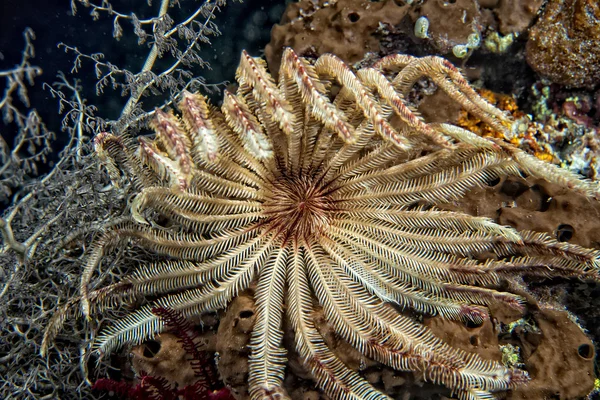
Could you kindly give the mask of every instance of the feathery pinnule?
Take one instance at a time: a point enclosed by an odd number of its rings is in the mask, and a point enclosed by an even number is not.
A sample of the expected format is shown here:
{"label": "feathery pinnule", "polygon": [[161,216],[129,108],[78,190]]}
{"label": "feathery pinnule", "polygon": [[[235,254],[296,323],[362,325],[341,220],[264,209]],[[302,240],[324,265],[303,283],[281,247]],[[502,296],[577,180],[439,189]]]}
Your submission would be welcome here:
{"label": "feathery pinnule", "polygon": [[[92,344],[95,352],[105,356],[125,344],[145,341],[165,328],[151,308],[172,309],[186,317],[225,307],[239,293],[255,282],[256,321],[251,335],[248,382],[251,399],[287,399],[284,383],[286,352],[282,344],[284,311],[295,333],[295,346],[317,384],[331,399],[388,399],[328,348],[312,317],[318,304],[334,332],[366,356],[397,370],[414,371],[425,379],[451,388],[461,399],[491,399],[494,391],[511,389],[527,381],[527,373],[449,346],[418,322],[389,305],[455,320],[480,322],[489,317],[486,306],[501,302],[523,312],[525,300],[516,294],[497,291],[506,276],[527,274],[598,279],[600,252],[556,241],[543,233],[517,231],[484,218],[446,211],[434,206],[460,199],[466,192],[496,178],[525,171],[594,196],[599,188],[502,142],[483,138],[450,124],[429,124],[411,111],[402,98],[418,78],[428,77],[465,109],[499,129],[509,129],[511,119],[482,99],[448,61],[435,57],[417,58],[399,55],[384,58],[373,67],[354,72],[335,56],[325,55],[313,62],[285,49],[277,86],[263,62],[243,52],[237,75],[239,87],[236,93],[226,92],[221,110],[207,104],[201,95],[182,92],[179,113],[156,110],[155,139],[141,138],[138,152],[109,133],[96,138],[97,152],[115,181],[126,175],[134,184],[135,194],[126,219],[106,226],[89,247],[78,296],[57,312],[44,337],[44,354],[68,314],[78,307],[87,319],[120,303],[155,299],[103,329]],[[115,284],[104,287],[92,276],[113,248],[130,243],[152,251],[164,259],[138,267]],[[475,256],[492,253],[495,259],[480,260]],[[399,127],[390,123],[393,115],[399,116]],[[425,201],[435,207],[413,207]]]}

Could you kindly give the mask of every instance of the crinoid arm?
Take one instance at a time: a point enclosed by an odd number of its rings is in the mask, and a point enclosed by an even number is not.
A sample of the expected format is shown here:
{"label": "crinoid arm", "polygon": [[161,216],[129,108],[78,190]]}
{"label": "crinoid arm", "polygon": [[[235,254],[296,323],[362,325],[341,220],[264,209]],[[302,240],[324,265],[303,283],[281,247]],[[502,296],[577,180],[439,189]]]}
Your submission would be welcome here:
{"label": "crinoid arm", "polygon": [[[409,109],[402,97],[417,79],[427,76],[470,112],[500,129],[508,129],[510,118],[483,100],[451,64],[437,57],[388,56],[373,67],[354,72],[335,56],[325,55],[313,62],[285,49],[277,85],[261,60],[243,53],[237,73],[238,91],[226,93],[221,110],[209,105],[202,96],[184,92],[177,110],[155,112],[154,137],[141,137],[137,152],[131,140],[105,133],[96,139],[97,151],[115,182],[132,187],[134,193],[126,218],[103,228],[86,251],[79,297],[68,302],[51,323],[44,340],[45,351],[69,313],[79,307],[88,319],[120,303],[147,302],[100,331],[91,348],[100,355],[107,355],[126,344],[143,342],[165,328],[151,310],[156,307],[173,310],[187,318],[209,310],[223,309],[239,293],[255,283],[256,317],[250,343],[248,391],[254,400],[287,398],[284,382],[287,353],[282,343],[285,312],[291,323],[298,353],[320,388],[332,399],[355,400],[388,398],[340,360],[315,325],[314,313],[321,309],[334,333],[367,357],[397,370],[414,372],[427,381],[446,386],[461,399],[493,399],[493,392],[514,388],[528,381],[527,373],[452,347],[399,309],[461,321],[481,321],[490,317],[487,308],[500,302],[523,313],[526,301],[517,294],[499,291],[504,278],[518,275],[563,276],[598,280],[600,253],[557,241],[543,233],[517,231],[484,218],[442,210],[441,204],[459,200],[470,190],[502,176],[519,175],[522,170],[594,196],[598,188],[558,169],[535,160],[507,144],[483,138],[449,124],[429,124]],[[138,266],[112,285],[102,286],[102,276],[92,279],[116,246],[135,245],[153,252],[156,259]]]}
{"label": "crinoid arm", "polygon": [[[430,56],[421,58],[405,55],[397,54],[382,58],[373,66],[382,71],[399,71],[392,81],[392,85],[400,93],[406,96],[418,79],[425,77],[429,78],[451,98],[471,114],[484,121],[506,137],[512,136],[510,132],[513,122],[505,113],[490,104],[478,94],[468,83],[457,68],[448,61],[440,57]],[[561,185],[565,185],[597,200],[600,199],[600,189],[597,184],[588,180],[573,172],[545,162],[499,139],[483,139],[470,132],[448,124],[432,124],[432,128],[458,141],[468,143],[475,146],[487,147],[492,143],[501,148],[527,174]]]}

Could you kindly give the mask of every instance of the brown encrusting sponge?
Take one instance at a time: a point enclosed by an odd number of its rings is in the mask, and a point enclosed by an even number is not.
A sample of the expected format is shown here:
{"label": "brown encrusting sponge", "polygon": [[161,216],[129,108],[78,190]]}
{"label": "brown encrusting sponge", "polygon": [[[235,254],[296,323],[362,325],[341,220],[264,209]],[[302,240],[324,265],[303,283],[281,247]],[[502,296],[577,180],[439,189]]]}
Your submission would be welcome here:
{"label": "brown encrusting sponge", "polygon": [[482,45],[485,38],[489,38],[489,43],[484,46],[492,48],[497,52],[503,52],[516,36],[525,33],[532,24],[542,4],[542,0],[444,0],[402,1],[398,0],[368,1],[357,0],[317,1],[302,0],[288,5],[280,23],[272,27],[272,40],[264,50],[268,63],[278,69],[283,47],[291,47],[302,56],[315,57],[327,53],[335,54],[346,62],[351,64],[361,61],[366,54],[373,53],[384,55],[400,52],[416,55],[436,54],[457,58],[464,58]]}
{"label": "brown encrusting sponge", "polygon": [[428,24],[428,28],[426,38],[421,39],[429,40],[432,47],[437,54],[452,54],[453,48],[458,45],[466,45],[471,35],[481,36],[481,32],[483,28],[483,17],[481,13],[481,9],[476,0],[457,0],[452,2],[440,0],[423,2],[421,6],[412,7],[409,14],[412,23],[416,25],[420,18],[427,18]]}
{"label": "brown encrusting sponge", "polygon": [[395,26],[402,23],[410,8],[392,0],[387,0],[379,2],[372,2],[361,0],[345,0],[336,2],[303,0],[297,3],[291,3],[284,14],[281,23],[273,27],[271,42],[265,47],[265,55],[271,71],[278,72],[281,59],[283,47],[291,47],[301,55],[307,55],[316,56],[327,53],[335,54],[343,60],[349,63],[359,62],[367,52],[379,52],[380,37],[376,34],[385,26]]}

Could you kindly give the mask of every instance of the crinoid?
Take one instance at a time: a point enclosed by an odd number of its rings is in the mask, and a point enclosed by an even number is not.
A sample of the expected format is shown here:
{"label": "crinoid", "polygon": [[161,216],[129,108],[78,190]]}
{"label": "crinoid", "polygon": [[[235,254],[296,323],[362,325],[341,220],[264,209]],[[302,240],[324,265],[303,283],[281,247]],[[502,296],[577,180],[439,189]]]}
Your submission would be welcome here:
{"label": "crinoid", "polygon": [[[315,307],[323,307],[324,315],[338,335],[368,357],[399,370],[416,371],[427,380],[447,386],[464,399],[492,398],[491,392],[511,388],[527,380],[527,374],[448,346],[415,320],[397,311],[399,307],[453,319],[479,321],[488,317],[487,306],[501,301],[519,309],[524,305],[520,296],[496,290],[504,276],[523,274],[598,278],[599,252],[556,241],[542,233],[519,232],[484,218],[419,206],[420,202],[439,204],[460,198],[466,191],[501,176],[523,172],[559,182],[592,196],[598,193],[593,185],[499,141],[484,139],[449,124],[427,124],[404,104],[403,96],[420,77],[428,77],[464,108],[500,131],[510,129],[510,119],[479,97],[450,63],[440,58],[387,57],[372,67],[354,72],[335,56],[325,54],[313,63],[286,49],[276,86],[263,61],[243,53],[237,73],[238,93],[226,93],[221,110],[208,105],[200,94],[182,93],[178,106],[180,113],[156,111],[154,141],[141,137],[137,153],[126,136],[100,135],[96,138],[97,149],[115,182],[128,178],[138,194],[130,205],[130,217],[107,226],[86,252],[80,295],[58,311],[45,334],[44,352],[66,318],[67,310],[78,304],[86,319],[118,302],[151,297],[157,299],[103,329],[91,345],[94,352],[105,356],[127,342],[142,342],[164,329],[163,322],[151,312],[153,307],[172,308],[187,317],[209,310],[223,309],[235,295],[255,282],[256,322],[252,332],[249,365],[249,391],[252,399],[277,399],[286,397],[283,383],[287,352],[282,346],[282,320],[285,309],[295,333],[295,346],[321,389],[332,399],[371,399],[388,398],[339,360],[323,340],[311,316]],[[159,254],[165,260],[140,266],[114,285],[90,287],[94,272],[113,248],[128,242]],[[484,253],[495,257],[482,260]]]}

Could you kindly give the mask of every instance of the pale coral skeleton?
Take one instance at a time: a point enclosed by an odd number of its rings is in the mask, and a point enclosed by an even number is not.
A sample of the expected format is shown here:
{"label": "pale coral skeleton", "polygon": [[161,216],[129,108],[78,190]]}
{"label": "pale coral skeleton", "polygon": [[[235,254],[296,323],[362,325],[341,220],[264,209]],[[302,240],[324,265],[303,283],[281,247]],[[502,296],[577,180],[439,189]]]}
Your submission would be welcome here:
{"label": "pale coral skeleton", "polygon": [[[449,347],[415,321],[394,311],[386,302],[453,319],[480,320],[489,317],[484,306],[497,300],[522,309],[521,297],[491,289],[505,274],[520,273],[598,278],[599,253],[556,241],[545,235],[498,226],[488,219],[437,210],[407,209],[416,199],[437,203],[459,198],[466,190],[498,176],[523,172],[568,186],[590,196],[598,196],[598,187],[498,140],[482,138],[450,124],[427,124],[406,106],[404,98],[418,78],[427,77],[465,109],[503,133],[512,125],[508,117],[481,98],[449,61],[435,57],[391,56],[355,73],[334,55],[323,55],[313,63],[285,49],[277,87],[262,61],[243,52],[237,75],[239,86],[236,95],[226,91],[221,112],[207,104],[201,95],[183,92],[178,106],[182,118],[157,109],[154,125],[156,140],[140,139],[139,153],[131,151],[122,138],[105,133],[96,137],[96,150],[116,185],[122,180],[122,172],[131,179],[138,193],[131,205],[131,218],[107,227],[101,237],[92,243],[81,280],[80,295],[57,313],[46,334],[43,346],[44,352],[66,318],[67,310],[79,304],[86,319],[122,298],[164,295],[155,304],[175,309],[187,316],[225,307],[234,296],[257,280],[255,325],[251,340],[249,391],[253,399],[286,397],[283,382],[286,354],[281,345],[284,293],[296,338],[297,349],[320,386],[330,397],[344,399],[387,399],[336,357],[322,340],[312,320],[313,300],[311,289],[337,333],[367,356],[396,369],[418,371],[425,379],[448,386],[464,399],[490,399],[492,391],[509,389],[528,380],[525,373]],[[172,260],[146,265],[114,285],[90,291],[90,282],[108,247],[130,239]],[[97,353],[107,354],[126,342],[147,340],[164,327],[147,305],[104,330],[92,346]],[[148,220],[147,209],[165,215],[181,227],[171,231],[154,227]],[[495,251],[501,258],[516,253],[522,256],[481,263],[468,259],[470,252]],[[389,121],[394,114],[401,120],[397,130]]]}

